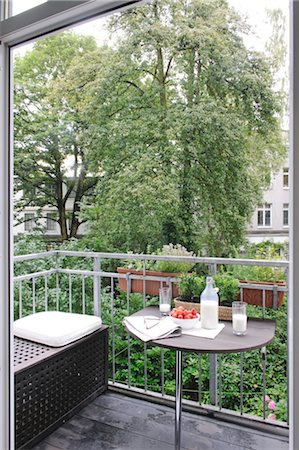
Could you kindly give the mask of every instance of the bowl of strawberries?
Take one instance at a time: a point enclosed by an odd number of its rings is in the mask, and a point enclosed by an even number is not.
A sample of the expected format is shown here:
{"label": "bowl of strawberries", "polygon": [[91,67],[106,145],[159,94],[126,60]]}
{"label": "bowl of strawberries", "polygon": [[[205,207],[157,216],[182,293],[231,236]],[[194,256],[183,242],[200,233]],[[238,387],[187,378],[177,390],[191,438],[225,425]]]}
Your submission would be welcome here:
{"label": "bowl of strawberries", "polygon": [[171,310],[170,316],[175,324],[179,325],[182,329],[183,330],[189,330],[195,327],[198,323],[200,316],[195,309],[193,309],[189,310],[181,306],[178,307]]}

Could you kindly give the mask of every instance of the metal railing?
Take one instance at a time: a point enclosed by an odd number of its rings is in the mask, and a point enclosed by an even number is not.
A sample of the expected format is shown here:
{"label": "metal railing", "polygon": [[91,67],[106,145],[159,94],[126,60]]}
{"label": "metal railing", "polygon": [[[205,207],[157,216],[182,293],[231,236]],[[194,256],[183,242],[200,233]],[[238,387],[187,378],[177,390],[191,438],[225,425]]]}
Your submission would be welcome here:
{"label": "metal railing", "polygon": [[[151,280],[159,282],[162,287],[165,277],[146,275],[146,262],[160,260],[206,264],[211,274],[216,274],[218,266],[232,265],[278,267],[285,270],[286,286],[251,284],[240,284],[241,300],[243,288],[262,289],[261,317],[265,318],[269,312],[266,306],[266,291],[274,291],[274,308],[277,307],[277,292],[288,293],[288,262],[277,260],[261,260],[151,255],[94,252],[52,251],[44,253],[18,256],[14,258],[16,272],[26,271],[31,273],[17,274],[14,278],[15,300],[15,318],[39,311],[51,309],[99,315],[110,325],[110,384],[116,386],[165,398],[173,398],[169,380],[174,377],[169,367],[169,361],[172,357],[170,351],[161,349],[153,350],[148,345],[137,342],[126,333],[121,325],[123,317],[157,300],[146,295],[146,283]],[[194,374],[191,378],[197,382],[185,390],[190,399],[184,401],[213,412],[219,411],[235,415],[237,411],[228,411],[223,401],[225,396],[223,390],[224,378],[230,358],[219,355],[198,355],[191,357]],[[246,380],[247,375],[244,369],[244,360],[248,358],[248,354],[241,353],[237,364],[235,356],[232,362],[234,377],[238,371],[239,397],[238,415],[253,418],[245,406]],[[115,260],[138,260],[142,262],[142,275],[116,273],[107,269],[107,262]],[[257,353],[261,365],[260,387],[261,395],[264,400],[270,382],[267,378],[267,367],[266,348]],[[140,279],[143,283],[143,291],[137,296],[131,293],[132,281]],[[126,291],[121,293],[118,288],[119,279],[126,279]],[[261,419],[267,422],[266,404],[263,400]],[[175,277],[168,277],[166,281],[171,287],[179,280]],[[160,376],[157,382],[156,368],[158,359]],[[43,270],[38,270],[40,261],[43,261]],[[135,381],[143,377],[143,385]],[[286,390],[287,380],[285,375]],[[134,373],[138,368],[138,374]],[[257,354],[253,358],[257,359]]]}

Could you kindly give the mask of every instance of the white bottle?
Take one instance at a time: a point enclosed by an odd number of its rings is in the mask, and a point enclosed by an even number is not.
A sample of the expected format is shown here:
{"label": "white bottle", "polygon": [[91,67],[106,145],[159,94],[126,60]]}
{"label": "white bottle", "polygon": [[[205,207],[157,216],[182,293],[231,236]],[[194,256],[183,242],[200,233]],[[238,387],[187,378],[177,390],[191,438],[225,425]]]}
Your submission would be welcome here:
{"label": "white bottle", "polygon": [[218,306],[219,302],[218,295],[213,286],[213,281],[212,277],[207,277],[206,283],[206,287],[202,293],[200,299],[201,328],[206,329],[214,329],[218,327]]}

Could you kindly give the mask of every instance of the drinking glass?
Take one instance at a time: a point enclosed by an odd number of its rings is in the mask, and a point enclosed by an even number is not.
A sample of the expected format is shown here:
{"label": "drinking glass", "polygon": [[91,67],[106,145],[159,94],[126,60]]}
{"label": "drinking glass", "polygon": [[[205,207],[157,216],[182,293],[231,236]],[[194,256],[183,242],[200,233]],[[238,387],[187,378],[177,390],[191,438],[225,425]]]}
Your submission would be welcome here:
{"label": "drinking glass", "polygon": [[168,315],[171,309],[171,292],[170,287],[163,287],[159,289],[159,309],[161,314],[164,315]]}
{"label": "drinking glass", "polygon": [[247,314],[246,310],[247,304],[243,302],[237,301],[232,303],[232,314],[233,330],[233,334],[240,336],[245,335],[247,330]]}

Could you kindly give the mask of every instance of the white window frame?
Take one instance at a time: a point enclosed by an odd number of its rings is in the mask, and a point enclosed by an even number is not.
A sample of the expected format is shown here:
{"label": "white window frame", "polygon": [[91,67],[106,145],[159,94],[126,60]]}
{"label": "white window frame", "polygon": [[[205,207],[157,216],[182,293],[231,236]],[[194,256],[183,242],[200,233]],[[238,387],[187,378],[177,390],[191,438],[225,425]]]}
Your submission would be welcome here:
{"label": "white window frame", "polygon": [[289,437],[289,442],[290,450],[299,449],[299,429],[298,425],[299,409],[299,386],[298,382],[299,376],[299,328],[297,324],[299,320],[299,303],[297,298],[299,290],[299,197],[299,129],[298,125],[299,121],[299,0],[291,0],[290,3],[290,109],[290,170],[289,178],[290,186],[290,234],[289,255],[290,259],[289,280],[288,311],[288,352],[289,396],[289,424],[290,428]]}
{"label": "white window frame", "polygon": [[[290,181],[290,172],[288,167],[284,167],[283,170],[283,189],[289,189]],[[285,177],[287,177],[288,182],[286,185],[284,182]]]}
{"label": "white window frame", "polygon": [[[289,203],[284,203],[283,206],[283,218],[282,216],[283,222],[283,227],[285,228],[289,228],[290,219],[289,214]],[[284,223],[285,213],[286,211],[287,213],[287,224]]]}
{"label": "white window frame", "polygon": [[[271,228],[272,226],[272,204],[268,203],[264,203],[264,204],[258,206],[257,211],[257,227],[260,228]],[[267,212],[270,211],[270,224],[268,225],[265,224],[266,212]],[[258,223],[259,217],[259,212],[262,212],[263,216],[262,224],[260,224]]]}
{"label": "white window frame", "polygon": [[14,450],[14,395],[13,342],[12,328],[13,318],[13,219],[13,163],[12,140],[13,120],[12,105],[13,101],[11,81],[11,54],[10,49],[15,46],[70,27],[74,25],[98,16],[103,16],[118,11],[134,7],[149,2],[146,0],[51,0],[15,16],[8,18],[9,0],[0,0],[0,140],[0,295],[0,418],[0,449]]}

